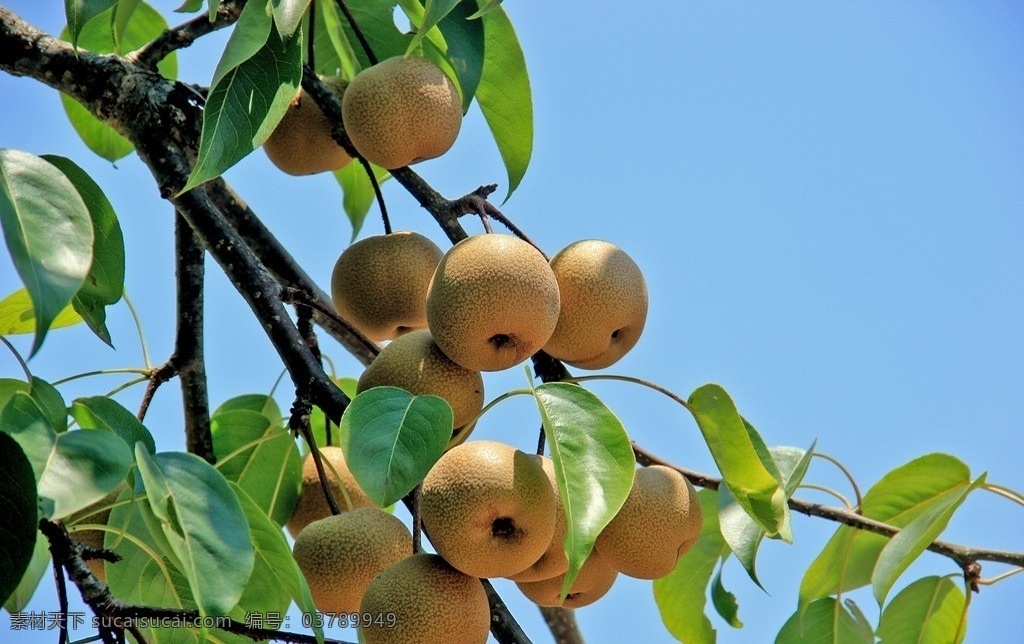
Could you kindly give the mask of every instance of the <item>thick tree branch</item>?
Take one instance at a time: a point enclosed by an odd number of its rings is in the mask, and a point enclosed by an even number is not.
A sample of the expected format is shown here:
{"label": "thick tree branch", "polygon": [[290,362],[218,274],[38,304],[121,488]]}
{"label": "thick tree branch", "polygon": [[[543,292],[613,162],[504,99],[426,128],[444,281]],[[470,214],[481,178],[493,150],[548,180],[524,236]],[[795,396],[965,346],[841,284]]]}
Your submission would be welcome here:
{"label": "thick tree branch", "polygon": [[[803,514],[826,519],[891,538],[900,532],[899,528],[868,518],[853,511],[824,505],[791,497],[788,504],[791,509]],[[981,561],[988,561],[1024,567],[1024,552],[1019,552],[976,548],[936,540],[928,546],[928,550],[952,559],[965,570]],[[643,466],[660,465],[672,468],[681,473],[696,486],[717,490],[722,483],[722,479],[692,471],[669,462],[649,452],[634,442],[633,447],[637,462]]]}
{"label": "thick tree branch", "polygon": [[150,69],[155,69],[157,64],[173,51],[191,46],[199,38],[205,35],[231,25],[236,22],[247,0],[223,0],[217,10],[215,18],[212,22],[205,11],[198,16],[182,24],[164,31],[159,36],[136,51],[126,54],[125,60]]}
{"label": "thick tree branch", "polygon": [[573,610],[556,607],[540,607],[540,611],[555,640],[556,644],[584,644],[584,640],[577,624]]}

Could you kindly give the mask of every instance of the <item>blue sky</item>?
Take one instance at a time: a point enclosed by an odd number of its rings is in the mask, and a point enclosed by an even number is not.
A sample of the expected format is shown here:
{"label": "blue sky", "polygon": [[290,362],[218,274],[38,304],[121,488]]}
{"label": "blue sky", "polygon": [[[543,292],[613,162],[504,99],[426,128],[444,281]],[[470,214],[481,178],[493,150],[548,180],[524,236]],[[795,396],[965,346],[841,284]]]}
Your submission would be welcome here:
{"label": "blue sky", "polygon": [[[843,461],[865,488],[893,468],[928,452],[949,452],[995,481],[1024,491],[1020,405],[1024,371],[1024,5],[1014,2],[544,2],[505,2],[522,42],[533,84],[536,133],[533,162],[522,185],[502,210],[551,254],[578,238],[606,238],[629,252],[647,275],[651,304],[645,335],[630,354],[605,372],[642,376],[684,395],[707,381],[722,384],[770,445],[817,446]],[[127,288],[142,316],[154,363],[167,359],[173,338],[172,213],[136,156],[111,165],[91,155],[66,123],[55,90],[0,74],[0,146],[68,156],[85,167],[110,196],[125,231],[128,256]],[[327,286],[331,268],[351,234],[332,178],[282,176],[256,151],[226,176],[314,277]],[[758,566],[769,595],[757,589],[731,561],[723,581],[739,598],[741,631],[714,618],[721,642],[769,642],[795,608],[800,577],[835,528],[821,520],[796,518],[796,545],[765,544]],[[241,393],[267,392],[280,372],[279,362],[240,298],[211,263],[209,271],[207,344],[213,404]],[[635,440],[679,464],[710,473],[714,466],[689,415],[657,395],[622,384],[600,383],[592,387],[618,414]],[[80,328],[53,332],[31,367],[49,380],[94,368],[139,366],[142,360],[127,311],[120,305],[110,313],[115,352]],[[648,583],[621,577],[608,597],[576,613],[589,642],[672,641],[660,624]],[[416,169],[442,193],[453,197],[506,176],[475,106],[452,152]],[[950,524],[947,541],[1024,550],[1024,509],[985,492],[975,494]],[[968,642],[1008,641],[1024,596],[1024,576],[1017,576],[974,597]],[[539,420],[529,401],[513,399],[482,420],[475,434],[532,449]],[[176,385],[160,390],[147,421],[163,449],[183,449]],[[397,185],[385,185],[395,229],[414,229],[444,241],[430,219]],[[179,77],[207,84],[225,33],[180,54]],[[18,0],[3,3],[52,34],[63,27],[63,2]],[[537,612],[508,584],[497,585],[514,613],[538,642],[547,638]],[[109,375],[77,382],[65,390],[66,398],[104,393],[122,381]],[[902,579],[956,572],[948,560],[927,554]],[[488,400],[523,383],[521,370],[485,376]],[[827,463],[816,461],[807,480],[849,491]],[[325,348],[342,374],[358,375],[358,363],[326,339]],[[21,286],[5,253],[0,260],[0,296]],[[47,576],[31,608],[50,611],[57,605]],[[870,591],[851,595],[870,617],[878,617]],[[0,351],[0,376],[19,377],[16,362]],[[135,408],[142,389],[130,389],[118,399]],[[381,233],[380,222],[370,214],[363,235]],[[155,3],[167,15],[177,2]]]}

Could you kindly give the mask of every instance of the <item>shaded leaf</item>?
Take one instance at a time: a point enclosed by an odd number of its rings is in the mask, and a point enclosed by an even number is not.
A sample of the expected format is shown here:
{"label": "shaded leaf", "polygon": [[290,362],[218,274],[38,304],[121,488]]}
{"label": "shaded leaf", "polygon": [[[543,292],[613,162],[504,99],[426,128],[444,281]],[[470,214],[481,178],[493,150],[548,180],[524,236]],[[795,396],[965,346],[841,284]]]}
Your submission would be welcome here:
{"label": "shaded leaf", "polygon": [[735,595],[724,588],[721,579],[724,566],[724,558],[723,564],[719,569],[712,582],[711,589],[711,596],[713,605],[720,616],[731,626],[735,628],[742,628],[743,624],[738,617],[738,604]]}
{"label": "shaded leaf", "polygon": [[[321,447],[328,445],[339,445],[339,427],[327,419],[323,411],[315,405],[311,411],[310,422],[311,428],[316,444]],[[356,397],[358,383],[357,379],[349,377],[333,378],[335,383],[350,400]],[[307,442],[303,441],[302,446],[302,453],[307,454],[309,450]],[[332,429],[329,441],[327,434],[328,426]]]}
{"label": "shaded leaf", "polygon": [[588,390],[574,384],[554,382],[540,385],[534,389],[552,459],[567,524],[564,546],[569,563],[562,590],[564,596],[590,553],[599,534],[618,512],[628,496],[633,483],[636,465],[631,443],[623,425],[598,397]]}
{"label": "shaded leaf", "polygon": [[0,433],[0,603],[5,603],[16,590],[20,581],[28,569],[33,557],[37,534],[36,483],[32,465],[18,443],[6,433]]}
{"label": "shaded leaf", "polygon": [[407,48],[406,55],[411,54],[427,34],[429,30],[433,28],[454,9],[460,0],[425,0],[423,19]]}
{"label": "shaded leaf", "polygon": [[273,131],[297,92],[301,78],[302,38],[294,38],[284,41],[271,29],[267,41],[257,53],[223,74],[211,90],[204,110],[203,125],[197,162],[184,188],[183,192],[218,176],[261,145]]}
{"label": "shaded leaf", "polygon": [[[404,54],[412,35],[403,34],[394,24],[394,8],[398,4],[397,0],[364,0],[358,3],[349,3],[349,9],[354,19],[379,61]],[[345,33],[347,42],[352,44],[352,50],[358,62],[359,70],[371,66],[358,40],[347,21],[343,17],[340,23]]]}
{"label": "shaded leaf", "polygon": [[358,394],[346,409],[340,423],[340,442],[346,462],[359,485],[378,506],[387,506],[401,499],[417,485],[443,453],[453,431],[453,413],[448,403],[438,396],[416,396],[397,387],[375,387]]}
{"label": "shaded leaf", "polygon": [[[344,210],[352,225],[352,232],[350,243],[356,239],[366,217],[376,198],[374,190],[366,172],[361,163],[353,161],[341,169],[333,172],[335,178],[343,191],[343,204]],[[371,165],[379,185],[392,175],[386,170]]]}
{"label": "shaded leaf", "polygon": [[204,0],[185,0],[183,4],[173,11],[180,13],[193,13],[198,12],[202,8]]}
{"label": "shaded leaf", "polygon": [[68,424],[67,418],[68,412],[62,396],[52,384],[40,378],[33,376],[29,393],[32,398],[46,417],[51,427],[58,433],[66,431]]}
{"label": "shaded leaf", "polygon": [[88,21],[104,12],[119,1],[117,0],[65,0],[65,12],[67,23],[68,39],[77,49],[77,42],[79,34],[84,26]]}
{"label": "shaded leaf", "polygon": [[339,15],[334,2],[317,3],[316,10],[316,23],[314,34],[316,55],[315,59],[317,75],[329,77],[340,76],[350,81],[360,69],[356,55],[343,27],[343,18]]}
{"label": "shaded leaf", "polygon": [[210,86],[215,87],[226,74],[257,54],[267,43],[273,23],[273,18],[266,11],[266,3],[254,2],[246,4],[234,26],[216,67]]}
{"label": "shaded leaf", "polygon": [[265,394],[245,394],[231,398],[220,405],[214,411],[212,416],[234,411],[250,411],[261,414],[270,422],[274,424],[280,424],[283,417],[280,409],[274,398]]}
{"label": "shaded leaf", "polygon": [[[901,528],[906,526],[924,513],[933,502],[951,491],[964,488],[970,484],[970,472],[968,467],[956,458],[942,454],[931,454],[916,459],[888,473],[863,496],[862,509],[864,516]],[[872,574],[881,551],[890,541],[887,537],[869,532],[856,530],[849,526],[841,526],[805,573],[800,590],[800,607],[805,606],[815,599],[861,587],[871,582]]]}
{"label": "shaded leaf", "polygon": [[705,613],[708,587],[718,563],[729,551],[719,532],[717,510],[717,494],[711,490],[701,490],[697,492],[703,509],[703,524],[702,531],[694,546],[680,558],[674,570],[668,576],[653,581],[653,593],[662,620],[668,630],[677,640],[686,644],[713,644],[716,640],[716,633]]}
{"label": "shaded leaf", "polygon": [[499,7],[503,0],[488,0],[480,9],[467,18],[469,20],[474,20],[483,17],[498,7]]}
{"label": "shaded leaf", "polygon": [[516,189],[524,176],[532,155],[533,139],[533,110],[531,89],[524,56],[513,27],[504,9],[497,7],[482,18],[485,34],[485,56],[476,97],[497,145],[506,168],[509,184],[506,201]]}
{"label": "shaded leaf", "polygon": [[37,532],[34,536],[34,546],[29,564],[14,590],[3,604],[3,608],[12,614],[23,611],[28,605],[43,576],[49,567],[51,556],[48,541]]}
{"label": "shaded leaf", "polygon": [[214,451],[217,461],[216,467],[228,481],[236,483],[258,507],[280,526],[286,523],[294,508],[301,484],[301,459],[291,434],[278,424],[272,424],[267,417],[254,411],[237,410],[215,413],[210,420]]}
{"label": "shaded leaf", "polygon": [[135,444],[141,441],[151,454],[156,452],[155,442],[150,432],[138,419],[134,414],[112,399],[102,396],[79,398],[73,401],[70,413],[82,429],[95,429],[108,431],[117,436],[134,449]]}
{"label": "shaded leaf", "polygon": [[4,409],[3,408],[15,393],[20,392],[30,394],[31,389],[30,384],[22,380],[10,378],[0,378],[0,410]]}
{"label": "shaded leaf", "polygon": [[457,4],[453,10],[439,22],[437,26],[444,37],[447,47],[446,55],[457,75],[462,94],[464,112],[468,111],[470,105],[479,85],[483,70],[485,51],[484,24],[478,20],[469,20],[469,15],[475,10],[475,3],[466,0]]}
{"label": "shaded leaf", "polygon": [[112,7],[113,11],[110,26],[113,40],[115,44],[115,53],[122,54],[127,51],[126,46],[130,47],[125,41],[124,36],[134,16],[136,9],[141,5],[141,0],[118,0],[117,4]]}
{"label": "shaded leaf", "polygon": [[[13,335],[33,333],[36,327],[35,310],[27,289],[21,288],[0,301],[0,335]],[[50,330],[72,326],[83,321],[81,316],[74,309],[72,305],[68,305],[57,314],[50,326]]]}
{"label": "shaded leaf", "polygon": [[84,283],[73,299],[73,306],[97,336],[107,344],[112,346],[110,336],[105,324],[106,314],[105,307],[120,300],[124,289],[125,259],[123,237],[116,215],[110,202],[100,188],[86,172],[69,159],[54,155],[44,155],[43,158],[61,170],[75,187],[88,209],[93,229],[93,257],[91,266]]}
{"label": "shaded leaf", "polygon": [[[273,18],[279,32],[282,36],[289,37],[293,35],[301,23],[304,15],[310,3],[310,0],[272,0],[273,12]],[[319,11],[319,4],[317,8]]]}
{"label": "shaded leaf", "polygon": [[787,520],[788,512],[785,495],[780,482],[766,466],[763,444],[755,445],[753,435],[748,429],[727,392],[718,385],[708,384],[696,389],[689,398],[689,407],[700,429],[726,484],[738,503],[769,536],[779,534]]}
{"label": "shaded leaf", "polygon": [[985,483],[986,476],[984,473],[971,484],[950,491],[937,498],[926,506],[923,513],[906,526],[886,544],[879,556],[872,575],[873,593],[880,606],[898,578],[910,565],[945,529],[953,515],[970,493]]}
{"label": "shaded leaf", "polygon": [[198,456],[182,453],[160,453],[152,455],[137,446],[135,452],[149,507],[159,521],[163,533],[180,562],[199,611],[204,615],[225,615],[237,604],[254,565],[254,553],[247,522],[238,500],[228,483],[216,469]]}
{"label": "shaded leaf", "polygon": [[875,638],[869,627],[865,629],[864,624],[857,619],[838,601],[830,596],[812,602],[801,617],[800,611],[791,616],[775,639],[775,644],[858,644],[874,644]]}
{"label": "shaded leaf", "polygon": [[41,158],[19,150],[3,149],[0,153],[0,221],[11,257],[33,303],[36,321],[36,329],[32,355],[39,349],[54,319],[71,301],[84,281],[92,260],[93,231],[87,208],[73,185],[61,171]]}
{"label": "shaded leaf", "polygon": [[[917,580],[896,595],[881,614],[877,635],[881,640],[881,644],[948,644],[960,625],[965,603],[964,591],[949,577],[930,576]],[[963,641],[965,633],[961,632],[953,641],[957,644]]]}
{"label": "shaded leaf", "polygon": [[[61,94],[60,99],[70,122],[88,148],[101,157],[113,162],[131,153],[134,147],[128,140],[91,114],[85,107],[65,94]],[[169,27],[166,20],[154,9],[144,2],[137,6],[121,38],[122,47],[127,50],[136,49],[149,42]],[[78,39],[78,46],[94,53],[101,54],[114,53],[116,49],[112,33],[113,7],[88,21],[84,26]],[[177,72],[177,52],[173,52],[158,63],[157,68],[164,77],[174,79]],[[61,39],[69,39],[69,33],[66,28],[61,34]]]}

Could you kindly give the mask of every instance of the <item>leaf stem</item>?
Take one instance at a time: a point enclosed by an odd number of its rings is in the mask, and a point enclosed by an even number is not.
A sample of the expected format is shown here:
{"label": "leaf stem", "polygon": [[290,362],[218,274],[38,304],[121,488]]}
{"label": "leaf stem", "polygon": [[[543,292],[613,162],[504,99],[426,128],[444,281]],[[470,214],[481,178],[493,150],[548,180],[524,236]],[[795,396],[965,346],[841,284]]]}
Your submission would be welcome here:
{"label": "leaf stem", "polygon": [[131,314],[138,334],[144,363],[147,369],[152,369],[152,366],[146,340],[140,318],[135,307],[125,291],[122,296]]}
{"label": "leaf stem", "polygon": [[480,412],[469,421],[465,426],[471,426],[479,420],[482,416],[499,403],[507,399],[517,395],[533,395],[532,390],[526,389],[517,389],[501,394],[493,400],[485,405]]}
{"label": "leaf stem", "polygon": [[862,496],[857,482],[847,468],[842,465],[837,459],[821,452],[816,451],[812,453],[812,457],[818,457],[827,461],[835,465],[845,476],[850,483],[853,489],[855,495],[857,512],[859,512],[862,506]]}
{"label": "leaf stem", "polygon": [[52,384],[56,386],[79,379],[98,375],[121,374],[137,374],[148,378],[152,372],[152,369],[136,368],[115,368],[113,369],[105,369],[86,372],[70,376],[54,381]]}
{"label": "leaf stem", "polygon": [[821,491],[831,495],[840,500],[848,510],[852,510],[853,507],[849,500],[843,495],[834,489],[823,486],[812,484],[800,484],[797,488]]}
{"label": "leaf stem", "polygon": [[105,397],[111,397],[124,390],[139,383],[146,382],[149,380],[148,376],[140,376],[140,377],[130,380],[117,387],[105,394]]}
{"label": "leaf stem", "polygon": [[589,381],[605,380],[626,382],[640,385],[646,387],[663,394],[681,405],[693,414],[693,411],[689,403],[685,400],[668,389],[648,381],[638,378],[628,376],[614,375],[603,375],[581,376],[562,379],[565,382],[572,382],[579,383]]}
{"label": "leaf stem", "polygon": [[977,580],[976,583],[980,585],[992,585],[1007,578],[1011,577],[1023,571],[1024,571],[1024,567],[1018,567],[1006,572],[991,578]]}
{"label": "leaf stem", "polygon": [[1008,499],[1020,505],[1024,506],[1024,495],[1012,489],[1002,485],[985,483],[981,486],[983,489]]}
{"label": "leaf stem", "polygon": [[10,341],[2,335],[0,335],[0,340],[12,353],[24,372],[25,373],[27,382],[32,383],[32,375],[26,362]]}

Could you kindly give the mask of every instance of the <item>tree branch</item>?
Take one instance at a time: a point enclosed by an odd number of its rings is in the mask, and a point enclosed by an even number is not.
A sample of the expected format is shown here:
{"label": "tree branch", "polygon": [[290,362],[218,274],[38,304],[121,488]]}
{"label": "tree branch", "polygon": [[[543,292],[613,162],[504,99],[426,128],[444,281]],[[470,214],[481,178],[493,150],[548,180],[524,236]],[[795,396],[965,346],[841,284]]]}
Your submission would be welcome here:
{"label": "tree branch", "polygon": [[556,644],[584,644],[584,640],[577,624],[573,610],[559,607],[540,607],[540,611],[555,640]]}
{"label": "tree branch", "polygon": [[[860,515],[853,511],[824,505],[791,497],[788,504],[792,510],[806,515],[825,519],[892,538],[900,532],[900,528]],[[928,550],[952,559],[966,571],[981,561],[989,561],[1024,567],[1024,552],[1019,552],[976,548],[936,540],[927,547]],[[633,441],[633,448],[637,463],[644,466],[659,465],[671,468],[681,473],[695,485],[704,488],[717,490],[722,483],[722,479],[692,471],[669,462],[649,452]]]}
{"label": "tree branch", "polygon": [[157,38],[136,50],[125,55],[125,60],[154,71],[157,64],[174,51],[191,46],[198,38],[233,24],[240,15],[246,0],[223,0],[217,10],[215,19],[211,21],[205,11],[198,16],[182,24],[164,31]]}

